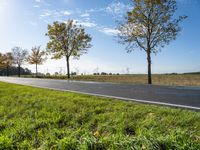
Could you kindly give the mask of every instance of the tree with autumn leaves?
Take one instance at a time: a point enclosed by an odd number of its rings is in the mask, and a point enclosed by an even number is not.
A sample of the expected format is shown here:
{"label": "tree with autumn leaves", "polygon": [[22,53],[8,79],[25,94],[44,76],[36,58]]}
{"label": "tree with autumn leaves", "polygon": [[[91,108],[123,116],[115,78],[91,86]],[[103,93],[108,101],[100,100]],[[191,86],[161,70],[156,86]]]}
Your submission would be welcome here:
{"label": "tree with autumn leaves", "polygon": [[12,53],[9,52],[5,54],[1,54],[0,52],[0,69],[6,69],[6,75],[9,76],[9,69],[13,64],[14,63]]}
{"label": "tree with autumn leaves", "polygon": [[185,16],[180,16],[177,18],[174,17],[174,14],[177,9],[177,5],[176,0],[133,0],[134,6],[132,10],[128,12],[126,17],[124,21],[120,23],[118,28],[119,32],[118,37],[119,35],[119,43],[126,45],[127,52],[131,52],[137,48],[138,48],[146,52],[147,57],[148,69],[148,84],[152,84],[151,69],[151,55],[158,53],[161,48],[168,44],[173,40],[175,40],[177,36],[180,32],[182,28],[178,25],[187,17]]}
{"label": "tree with autumn leaves", "polygon": [[46,59],[45,56],[45,51],[42,51],[40,46],[36,46],[32,48],[31,51],[32,51],[30,55],[28,56],[27,61],[29,64],[35,64],[36,68],[36,78],[38,74],[38,65],[42,65]]}
{"label": "tree with autumn leaves", "polygon": [[18,75],[20,78],[21,72],[21,65],[27,62],[30,64],[35,64],[36,66],[36,75],[37,77],[38,69],[37,71],[37,66],[43,64],[43,63],[46,59],[45,56],[45,52],[41,50],[40,46],[36,46],[31,49],[32,51],[32,52],[29,56],[27,50],[20,47],[16,47],[12,48],[12,52],[9,52],[5,54],[1,54],[0,52],[0,69],[6,69],[6,73],[8,77],[9,75],[9,69],[12,65],[16,64],[18,68]]}
{"label": "tree with autumn leaves", "polygon": [[91,45],[90,43],[92,39],[90,35],[86,33],[84,28],[80,25],[80,26],[76,24],[76,22],[72,20],[68,20],[67,22],[55,22],[51,25],[48,25],[48,33],[46,34],[49,38],[50,40],[47,45],[47,49],[49,53],[53,55],[52,59],[60,59],[63,57],[65,57],[67,65],[67,77],[70,78],[70,64],[69,62],[71,57],[78,58],[82,55],[87,53],[89,47],[90,49]]}
{"label": "tree with autumn leaves", "polygon": [[5,55],[0,53],[0,69],[4,69],[5,67]]}

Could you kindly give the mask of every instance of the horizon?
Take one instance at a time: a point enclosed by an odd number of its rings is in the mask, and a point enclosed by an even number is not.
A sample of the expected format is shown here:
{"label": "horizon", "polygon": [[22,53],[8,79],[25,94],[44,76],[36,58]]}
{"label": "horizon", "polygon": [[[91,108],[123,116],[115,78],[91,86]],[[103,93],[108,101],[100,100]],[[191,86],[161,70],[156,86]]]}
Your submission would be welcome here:
{"label": "horizon", "polygon": [[[12,47],[19,46],[29,50],[36,45],[41,45],[44,50],[49,39],[45,35],[47,32],[47,25],[55,21],[65,21],[72,18],[85,27],[87,32],[92,36],[92,43],[93,47],[89,49],[88,54],[81,56],[80,60],[71,60],[71,71],[76,72],[77,69],[80,73],[93,74],[98,68],[99,72],[116,73],[125,74],[128,67],[131,74],[147,74],[146,56],[145,53],[137,49],[130,54],[127,54],[124,46],[117,43],[115,36],[117,32],[115,29],[117,25],[116,21],[121,19],[131,7],[129,1],[130,0],[104,0],[100,1],[96,0],[92,3],[88,0],[84,1],[78,0],[61,0],[56,2],[52,0],[32,0],[28,2],[24,0],[19,1],[15,0],[0,0],[0,15],[1,21],[0,34],[4,36],[0,37],[1,44],[0,51],[2,53],[11,51]],[[200,57],[200,47],[197,42],[200,38],[200,31],[198,27],[200,26],[200,16],[198,13],[200,10],[200,2],[197,0],[192,1],[188,0],[177,0],[178,9],[174,16],[185,15],[189,17],[181,24],[182,31],[175,41],[172,42],[164,48],[156,56],[152,55],[152,74],[180,73],[195,72],[200,72],[200,67],[199,59]],[[63,74],[66,74],[66,63],[64,59],[60,60],[49,60],[42,65],[38,66],[39,72],[44,73],[48,72],[52,74],[61,70],[63,70]],[[35,66],[26,64],[21,67],[32,69],[33,74],[35,71]]]}

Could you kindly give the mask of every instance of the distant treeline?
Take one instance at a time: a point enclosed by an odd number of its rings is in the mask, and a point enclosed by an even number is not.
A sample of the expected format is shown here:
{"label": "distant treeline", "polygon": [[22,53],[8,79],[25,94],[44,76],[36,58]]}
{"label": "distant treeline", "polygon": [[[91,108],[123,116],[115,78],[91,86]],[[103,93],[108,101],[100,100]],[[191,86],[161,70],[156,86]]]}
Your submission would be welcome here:
{"label": "distant treeline", "polygon": [[[0,69],[0,76],[5,76],[9,75],[13,76],[14,75],[18,75],[18,67],[13,66],[8,69],[10,70],[4,69]],[[20,71],[22,75],[31,75],[32,74],[31,70],[27,69],[29,68],[24,68],[20,67]]]}
{"label": "distant treeline", "polygon": [[190,72],[188,73],[183,73],[186,74],[200,74],[200,72]]}

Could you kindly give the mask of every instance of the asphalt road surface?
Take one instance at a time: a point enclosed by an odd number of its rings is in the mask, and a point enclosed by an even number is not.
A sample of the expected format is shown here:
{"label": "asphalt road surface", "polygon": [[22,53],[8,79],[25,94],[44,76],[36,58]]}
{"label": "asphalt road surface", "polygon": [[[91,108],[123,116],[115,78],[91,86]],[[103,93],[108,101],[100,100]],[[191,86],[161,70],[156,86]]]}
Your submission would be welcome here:
{"label": "asphalt road surface", "polygon": [[200,110],[200,87],[183,87],[167,86],[145,85],[120,84],[110,83],[96,82],[76,81],[62,80],[46,79],[24,78],[2,77],[0,77],[0,81],[12,83],[32,86],[52,89],[66,91],[70,91],[80,93],[93,95],[107,97],[115,98],[123,100],[127,100],[145,103],[164,105],[168,106]]}

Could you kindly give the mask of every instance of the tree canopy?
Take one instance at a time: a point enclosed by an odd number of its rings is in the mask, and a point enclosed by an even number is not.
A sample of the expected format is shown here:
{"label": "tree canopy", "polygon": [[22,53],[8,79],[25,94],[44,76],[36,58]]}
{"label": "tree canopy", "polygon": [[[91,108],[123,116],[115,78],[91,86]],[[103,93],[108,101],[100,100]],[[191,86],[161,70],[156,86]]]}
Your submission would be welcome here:
{"label": "tree canopy", "polygon": [[4,54],[0,53],[0,69],[2,69],[6,68],[6,63],[5,65],[6,58]]}
{"label": "tree canopy", "polygon": [[14,47],[12,50],[12,56],[15,64],[16,64],[20,66],[25,62],[28,55],[28,51],[25,49],[20,48],[22,47]]}
{"label": "tree canopy", "polygon": [[45,52],[41,50],[41,47],[40,46],[36,46],[32,48],[31,51],[32,51],[30,55],[28,56],[27,60],[29,64],[35,64],[39,65],[43,64],[43,63],[46,59],[45,57],[44,59],[45,53]]}
{"label": "tree canopy", "polygon": [[45,35],[49,36],[50,40],[47,45],[49,52],[53,54],[53,58],[55,59],[59,59],[65,56],[69,57],[72,56],[76,58],[78,58],[83,54],[87,53],[88,48],[92,47],[91,46],[90,41],[91,43],[91,38],[89,34],[86,34],[85,29],[81,26],[76,25],[76,24],[73,20],[69,20],[66,22],[61,23],[57,22],[54,22],[53,25],[48,25],[48,33]]}

